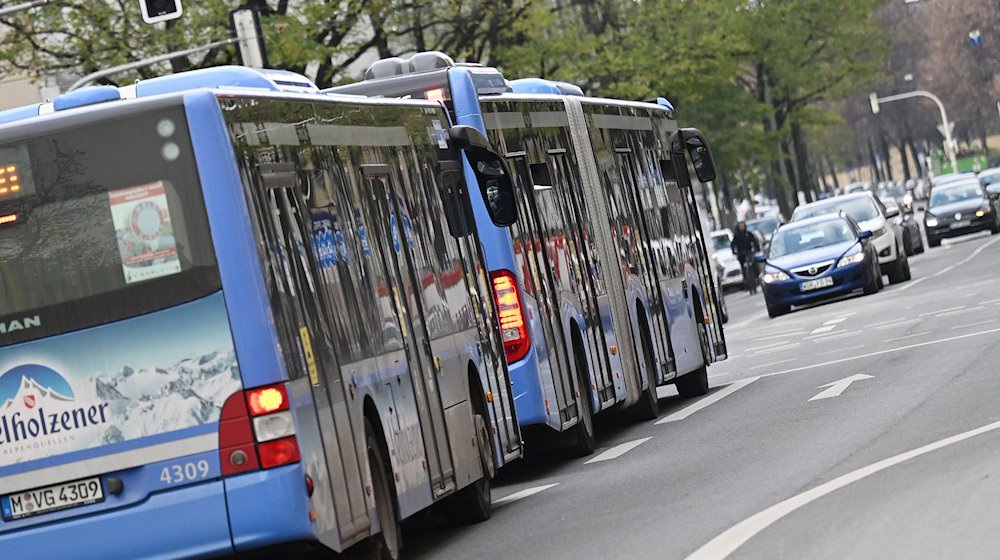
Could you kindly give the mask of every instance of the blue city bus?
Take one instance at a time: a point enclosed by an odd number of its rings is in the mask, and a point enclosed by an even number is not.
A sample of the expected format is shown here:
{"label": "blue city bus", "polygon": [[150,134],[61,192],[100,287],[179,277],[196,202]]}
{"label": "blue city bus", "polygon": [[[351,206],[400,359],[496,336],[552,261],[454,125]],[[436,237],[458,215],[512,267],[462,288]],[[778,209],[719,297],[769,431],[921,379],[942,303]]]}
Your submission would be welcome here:
{"label": "blue city bus", "polygon": [[[226,67],[157,78],[124,88],[100,86],[66,94],[49,103],[0,112],[0,159],[6,183],[0,194],[0,456],[0,548],[6,557],[66,558],[207,557],[257,551],[268,557],[292,543],[373,558],[399,558],[401,521],[436,504],[457,524],[484,520],[490,516],[490,479],[497,468],[521,455],[517,420],[475,218],[506,227],[517,219],[510,176],[479,130],[452,126],[440,105],[428,101],[379,100],[323,94],[297,74]],[[486,214],[474,216],[470,206],[485,199]]]}
{"label": "blue city bus", "polygon": [[[444,103],[456,122],[482,129],[506,158],[514,176],[520,219],[510,231],[497,232],[489,223],[477,220],[483,240],[492,274],[515,274],[528,327],[529,352],[507,353],[519,419],[528,446],[547,447],[555,435],[573,456],[591,454],[595,448],[593,415],[609,409],[626,409],[639,421],[658,416],[657,384],[675,383],[683,397],[697,396],[708,391],[707,364],[725,357],[725,345],[711,268],[702,239],[686,169],[686,137],[677,152],[670,142],[679,131],[667,105],[646,104],[621,110],[646,112],[644,133],[627,133],[641,159],[631,161],[584,124],[594,110],[621,102],[589,100],[578,110],[580,122],[571,127],[569,104],[583,93],[574,85],[536,80],[508,82],[496,68],[456,64],[442,53],[420,53],[408,59],[386,59],[371,65],[363,82],[336,87],[326,91],[371,96],[423,98]],[[702,144],[701,172],[709,171],[710,153],[700,134],[685,133]],[[530,99],[510,92],[519,90],[543,94],[543,98]],[[633,190],[616,199],[623,177]],[[625,121],[643,116],[598,116],[598,119]],[[631,235],[633,242],[619,248],[619,242]],[[618,208],[613,221],[604,210]]]}

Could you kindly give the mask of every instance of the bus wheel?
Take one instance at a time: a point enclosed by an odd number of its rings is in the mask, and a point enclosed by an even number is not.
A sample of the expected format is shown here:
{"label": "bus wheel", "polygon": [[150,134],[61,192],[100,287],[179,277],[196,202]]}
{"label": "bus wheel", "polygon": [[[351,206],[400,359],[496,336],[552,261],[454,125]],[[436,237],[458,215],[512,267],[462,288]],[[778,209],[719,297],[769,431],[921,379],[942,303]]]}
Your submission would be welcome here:
{"label": "bus wheel", "polygon": [[394,485],[387,469],[386,454],[369,419],[365,418],[364,422],[367,450],[371,474],[372,491],[381,532],[350,549],[348,557],[354,560],[399,560],[402,543],[402,532],[396,509]]}
{"label": "bus wheel", "polygon": [[577,342],[574,334],[574,350],[576,361],[577,385],[579,392],[578,400],[579,421],[572,429],[571,456],[580,457],[592,455],[596,448],[596,444],[592,403],[590,398],[591,392],[587,382],[588,376],[582,348]]}
{"label": "bus wheel", "polygon": [[659,402],[657,394],[656,368],[652,353],[652,346],[649,340],[649,335],[645,328],[642,329],[642,342],[643,352],[645,356],[646,368],[647,387],[642,393],[638,402],[631,408],[631,416],[636,421],[649,421],[657,418],[659,414]]}
{"label": "bus wheel", "polygon": [[477,411],[474,416],[477,444],[479,451],[483,474],[482,478],[464,488],[451,497],[445,512],[446,517],[452,525],[465,525],[487,521],[491,516],[492,509],[491,498],[491,481],[496,471],[492,440],[485,415]]}
{"label": "bus wheel", "polygon": [[677,378],[675,385],[679,395],[683,398],[690,398],[705,395],[709,389],[707,367],[703,365],[700,369],[688,373]]}

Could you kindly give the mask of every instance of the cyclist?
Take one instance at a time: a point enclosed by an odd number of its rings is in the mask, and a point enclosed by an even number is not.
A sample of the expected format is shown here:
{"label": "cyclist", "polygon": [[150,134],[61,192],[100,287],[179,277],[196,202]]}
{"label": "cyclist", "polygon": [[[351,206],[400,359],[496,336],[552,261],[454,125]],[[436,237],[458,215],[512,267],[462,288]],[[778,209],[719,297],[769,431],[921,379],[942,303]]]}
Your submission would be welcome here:
{"label": "cyclist", "polygon": [[755,254],[760,251],[760,244],[755,234],[748,229],[745,222],[741,221],[737,224],[731,244],[731,250],[738,257],[742,269],[744,280],[744,284],[751,295],[755,294],[757,289],[756,267],[753,259]]}

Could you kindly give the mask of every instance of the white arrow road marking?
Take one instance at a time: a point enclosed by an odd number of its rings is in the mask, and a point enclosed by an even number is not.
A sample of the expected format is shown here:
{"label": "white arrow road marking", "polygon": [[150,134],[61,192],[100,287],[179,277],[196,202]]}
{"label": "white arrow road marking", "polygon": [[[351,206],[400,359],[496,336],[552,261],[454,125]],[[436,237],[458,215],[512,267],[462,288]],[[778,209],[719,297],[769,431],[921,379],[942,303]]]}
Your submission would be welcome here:
{"label": "white arrow road marking", "polygon": [[611,448],[586,462],[585,464],[595,463],[615,459],[621,456],[653,438],[649,437],[646,437],[620,444]]}
{"label": "white arrow road marking", "polygon": [[827,389],[808,400],[812,401],[836,397],[842,394],[853,382],[861,380],[874,378],[872,376],[862,374],[857,374],[841,380],[818,387],[822,388],[826,387]]}
{"label": "white arrow road marking", "polygon": [[760,377],[750,377],[732,383],[710,395],[656,422],[656,425],[683,420],[687,418],[691,415],[709,406],[755,381]]}
{"label": "white arrow road marking", "polygon": [[554,487],[558,485],[558,483],[529,488],[498,499],[492,502],[492,507],[497,508],[523,499],[539,493],[543,491]]}
{"label": "white arrow road marking", "polygon": [[726,558],[751,539],[786,516],[815,501],[838,490],[884,470],[934,451],[995,430],[1000,429],[1000,422],[995,422],[894,456],[853,471],[787,499],[746,519],[717,536],[690,555],[686,560],[721,560]]}

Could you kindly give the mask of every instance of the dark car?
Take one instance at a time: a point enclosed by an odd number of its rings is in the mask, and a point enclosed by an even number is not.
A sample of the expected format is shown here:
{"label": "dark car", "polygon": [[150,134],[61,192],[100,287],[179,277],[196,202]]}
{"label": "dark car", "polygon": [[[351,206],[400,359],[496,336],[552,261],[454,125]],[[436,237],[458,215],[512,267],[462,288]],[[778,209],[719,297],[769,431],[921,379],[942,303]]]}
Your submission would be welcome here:
{"label": "dark car", "polygon": [[925,230],[929,247],[938,247],[942,239],[987,230],[994,234],[1000,233],[1000,205],[997,194],[988,192],[977,179],[950,182],[936,187],[932,192],[927,210],[924,215]]}
{"label": "dark car", "polygon": [[872,232],[862,231],[854,221],[842,214],[828,214],[789,223],[779,228],[774,234],[770,248],[764,261],[764,272],[761,278],[767,311],[771,318],[790,312],[792,305],[801,305],[862,290],[867,294],[875,293],[882,287],[882,280],[876,249],[871,240]]}
{"label": "dark car", "polygon": [[907,256],[923,253],[925,249],[921,234],[919,222],[915,219],[913,210],[900,205],[895,200],[891,199],[882,199],[883,205],[887,208],[887,213],[896,214],[891,220],[903,229],[903,237],[904,251]]}
{"label": "dark car", "polygon": [[770,242],[774,232],[784,221],[782,216],[778,215],[748,220],[746,221],[747,229],[758,234],[763,241],[762,248],[766,249]]}

